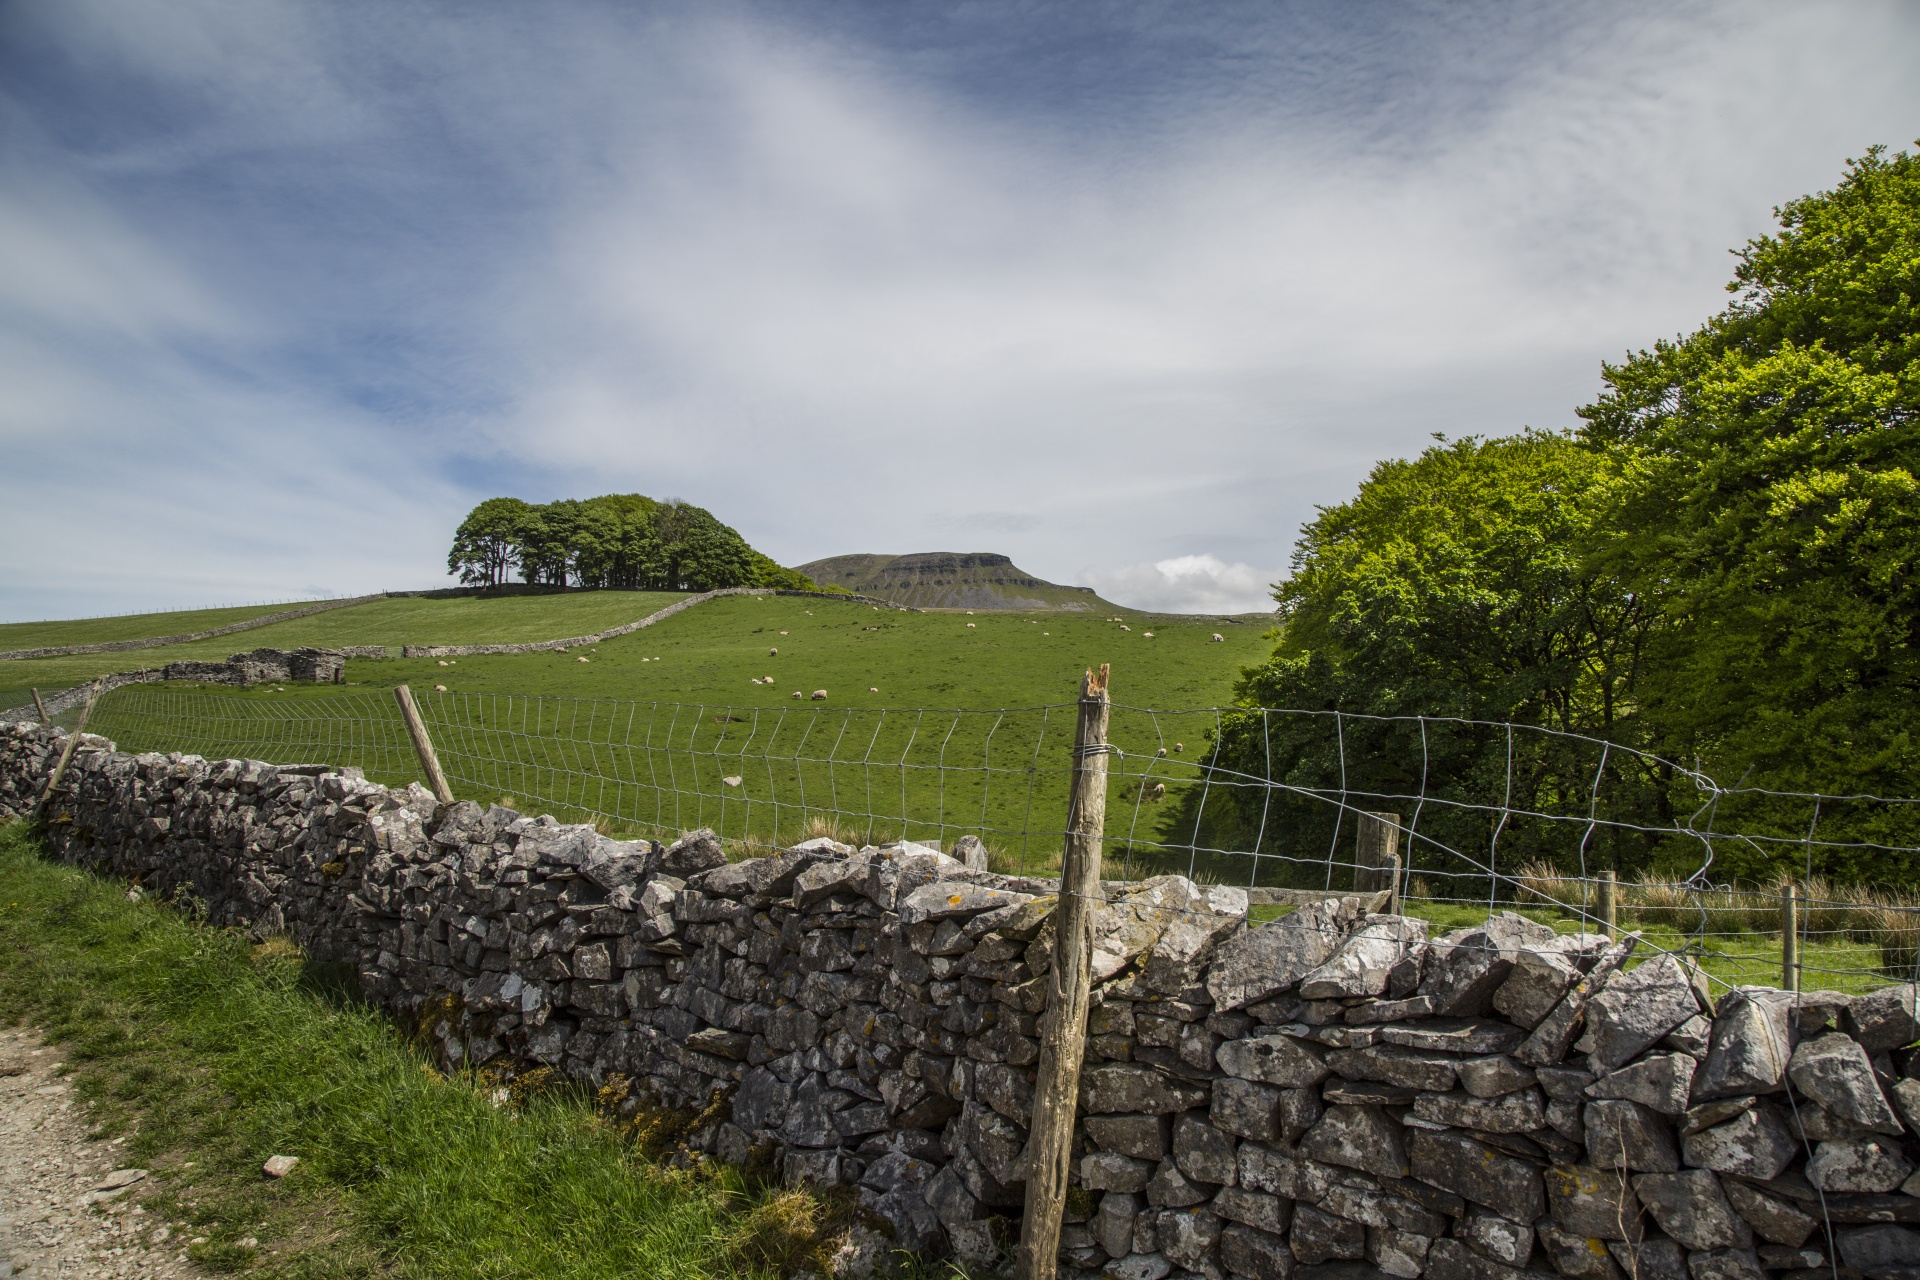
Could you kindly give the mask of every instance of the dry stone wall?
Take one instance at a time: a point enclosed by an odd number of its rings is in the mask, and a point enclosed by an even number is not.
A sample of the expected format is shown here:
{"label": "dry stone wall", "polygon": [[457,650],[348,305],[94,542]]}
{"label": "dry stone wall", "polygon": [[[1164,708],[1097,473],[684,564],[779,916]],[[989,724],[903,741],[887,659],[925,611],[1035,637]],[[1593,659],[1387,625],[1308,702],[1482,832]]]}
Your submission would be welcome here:
{"label": "dry stone wall", "polygon": [[[1065,1273],[1131,1280],[1359,1280],[1379,1276],[1441,1280],[1728,1280],[1920,1277],[1919,989],[1898,985],[1864,997],[1751,989],[1715,993],[1684,961],[1661,954],[1627,969],[1635,940],[1561,934],[1512,914],[1433,938],[1419,919],[1363,913],[1357,899],[1331,899],[1249,929],[1244,893],[1167,876],[1114,891],[1095,921],[1095,995],[1061,1256]],[[313,956],[352,963],[367,994],[431,1032],[447,1062],[543,1065],[594,1083],[623,1074],[655,1101],[699,1112],[689,1147],[731,1161],[771,1160],[792,1181],[850,1184],[903,1247],[991,1265],[1021,1211],[1039,1029],[1056,922],[1051,882],[997,876],[920,845],[854,849],[824,841],[733,864],[706,830],[664,844],[614,841],[585,828],[373,785],[351,771],[120,753],[90,738],[50,809],[49,846],[63,860],[203,902],[212,924],[293,935]],[[0,816],[31,807],[64,740],[55,730],[0,726]]]}

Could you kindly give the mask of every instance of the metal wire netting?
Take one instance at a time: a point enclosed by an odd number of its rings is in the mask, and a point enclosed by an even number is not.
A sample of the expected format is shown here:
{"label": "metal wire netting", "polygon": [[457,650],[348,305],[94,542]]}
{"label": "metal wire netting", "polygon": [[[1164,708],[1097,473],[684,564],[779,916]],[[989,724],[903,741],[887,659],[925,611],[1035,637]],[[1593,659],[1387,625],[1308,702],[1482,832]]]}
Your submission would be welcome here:
{"label": "metal wire netting", "polygon": [[[1279,709],[1217,708],[1171,711],[1115,705],[1111,716],[1105,862],[1122,879],[1176,871],[1206,883],[1330,891],[1389,884],[1411,909],[1450,919],[1513,908],[1595,928],[1612,916],[1676,951],[1752,957],[1756,938],[1781,932],[1781,885],[1799,884],[1800,970],[1814,983],[1920,978],[1920,899],[1869,885],[1860,868],[1920,867],[1920,807],[1910,800],[1723,787],[1706,774],[1615,743],[1528,726],[1431,717],[1373,717]],[[414,695],[457,795],[657,838],[704,826],[750,851],[825,833],[858,843],[905,839],[946,847],[962,834],[981,837],[999,870],[1040,876],[1058,870],[1077,708],[1072,704],[990,710],[749,707],[439,692]],[[403,785],[421,773],[396,703],[384,692],[289,697],[231,690],[141,685],[103,696],[89,726],[130,750],[357,766],[376,781]],[[1779,963],[1753,959],[1751,981],[1779,980]]]}

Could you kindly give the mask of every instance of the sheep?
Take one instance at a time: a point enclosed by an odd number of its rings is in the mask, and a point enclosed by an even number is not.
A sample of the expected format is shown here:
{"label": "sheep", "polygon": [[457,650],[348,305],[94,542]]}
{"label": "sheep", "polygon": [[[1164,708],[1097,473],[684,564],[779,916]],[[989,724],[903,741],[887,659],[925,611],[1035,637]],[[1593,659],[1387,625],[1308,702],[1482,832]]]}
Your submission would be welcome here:
{"label": "sheep", "polygon": [[965,625],[969,629],[975,628],[976,624],[970,622]]}
{"label": "sheep", "polygon": [[434,687],[436,692],[448,692],[447,686],[436,684]]}
{"label": "sheep", "polygon": [[724,785],[731,787],[738,787],[742,785],[744,778],[740,775],[728,775],[721,779]]}
{"label": "sheep", "polygon": [[1225,638],[1221,633],[1212,633],[1211,638],[1211,642],[1224,642]]}
{"label": "sheep", "polygon": [[1120,629],[1124,631],[1130,631],[1130,627],[1123,624]]}
{"label": "sheep", "polygon": [[1163,758],[1169,753],[1165,747],[1161,747],[1156,752],[1156,758]]}
{"label": "sheep", "polygon": [[803,692],[795,690],[792,694],[792,698],[797,700],[803,698]]}
{"label": "sheep", "polygon": [[779,652],[776,646],[769,649],[769,657],[776,656]]}
{"label": "sheep", "polygon": [[587,663],[591,660],[585,656],[579,656],[575,660],[580,663]]}
{"label": "sheep", "polygon": [[828,692],[824,689],[816,689],[811,696],[812,700],[824,700],[828,698]]}
{"label": "sheep", "polygon": [[1159,801],[1164,799],[1166,790],[1164,783],[1157,783],[1150,793],[1150,799],[1154,801]]}
{"label": "sheep", "polygon": [[1143,638],[1154,638],[1154,633],[1150,632],[1143,632]]}
{"label": "sheep", "polygon": [[870,687],[868,692],[877,694],[879,691],[877,687]]}

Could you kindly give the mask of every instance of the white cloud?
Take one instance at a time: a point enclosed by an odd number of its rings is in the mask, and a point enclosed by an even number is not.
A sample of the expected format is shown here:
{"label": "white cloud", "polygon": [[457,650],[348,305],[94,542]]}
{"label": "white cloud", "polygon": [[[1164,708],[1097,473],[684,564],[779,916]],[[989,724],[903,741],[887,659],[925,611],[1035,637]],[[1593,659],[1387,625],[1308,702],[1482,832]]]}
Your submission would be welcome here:
{"label": "white cloud", "polygon": [[1108,570],[1091,570],[1080,576],[1084,584],[1092,586],[1104,597],[1131,608],[1154,612],[1232,614],[1273,612],[1272,584],[1282,576],[1278,570],[1263,570],[1246,563],[1227,563],[1210,554],[1180,556]]}

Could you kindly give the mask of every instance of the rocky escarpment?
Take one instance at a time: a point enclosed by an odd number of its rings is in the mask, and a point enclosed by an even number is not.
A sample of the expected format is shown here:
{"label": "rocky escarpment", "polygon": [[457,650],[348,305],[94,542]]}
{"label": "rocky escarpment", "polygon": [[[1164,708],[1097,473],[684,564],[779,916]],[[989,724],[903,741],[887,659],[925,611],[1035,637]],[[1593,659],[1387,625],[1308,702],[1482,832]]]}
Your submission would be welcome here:
{"label": "rocky escarpment", "polygon": [[[1356,899],[1329,899],[1250,929],[1243,892],[1167,877],[1112,890],[1095,921],[1095,987],[1061,1260],[1068,1272],[1136,1280],[1209,1277],[1662,1280],[1828,1275],[1913,1280],[1920,1252],[1918,989],[1906,984],[1865,996],[1712,988],[1685,960],[1507,915],[1435,938],[1421,920],[1363,913]],[[431,1032],[447,1061],[540,1065],[700,1113],[689,1147],[735,1162],[771,1160],[789,1180],[849,1184],[904,1247],[991,1264],[1022,1204],[1040,1018],[1054,948],[1052,883],[993,875],[920,845],[852,849],[823,840],[734,864],[704,830],[666,844],[614,841],[585,828],[373,785],[349,772],[116,752],[97,738],[75,756],[71,790],[53,798],[48,840],[57,857],[205,904],[210,923],[292,935],[315,956],[353,963],[368,994]],[[30,806],[64,740],[46,728],[0,728],[0,813]]]}

